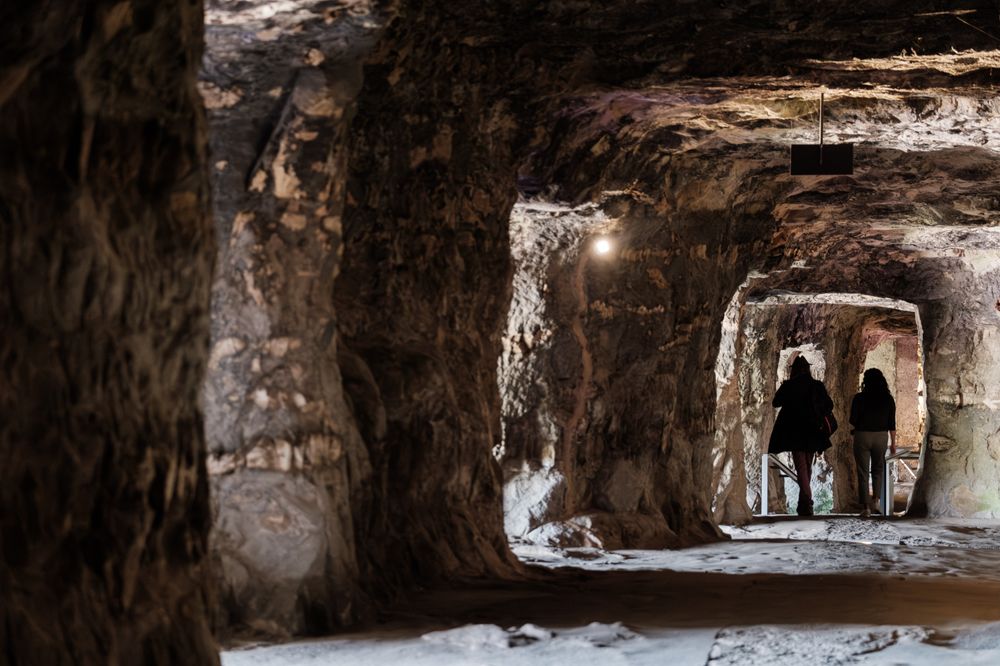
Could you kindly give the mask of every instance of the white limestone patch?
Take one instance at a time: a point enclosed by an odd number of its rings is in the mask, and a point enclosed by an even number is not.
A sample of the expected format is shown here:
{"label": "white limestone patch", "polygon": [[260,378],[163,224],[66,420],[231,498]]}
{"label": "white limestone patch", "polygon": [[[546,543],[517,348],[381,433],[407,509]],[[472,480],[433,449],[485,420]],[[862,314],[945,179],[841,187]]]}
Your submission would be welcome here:
{"label": "white limestone patch", "polygon": [[549,629],[530,624],[504,629],[497,625],[483,624],[468,625],[424,634],[420,636],[383,634],[357,635],[348,639],[334,639],[222,652],[222,666],[316,666],[334,663],[340,665],[375,666],[383,664],[415,666],[572,666],[661,665],[669,655],[669,663],[680,666],[703,665],[718,629],[695,629],[659,630],[641,633],[617,623],[594,623],[579,627]]}
{"label": "white limestone patch", "polygon": [[828,627],[800,628],[759,626],[744,628],[724,629],[720,631],[711,649],[707,663],[711,666],[744,666],[748,664],[768,664],[772,666],[799,666],[803,664],[830,666],[859,663],[859,658],[881,651],[898,642],[903,637],[919,640],[926,638],[927,632],[919,628],[850,627],[832,629]]}
{"label": "white limestone patch", "polygon": [[967,576],[1000,581],[1000,523],[993,521],[954,520],[891,521],[838,517],[825,520],[783,520],[740,527],[723,527],[734,540],[677,550],[603,550],[599,548],[562,548],[532,544],[514,544],[511,549],[523,562],[551,568],[577,568],[594,571],[603,570],[702,572],[730,574],[784,574],[788,575],[889,573],[912,576]]}
{"label": "white limestone patch", "polygon": [[897,299],[893,299],[858,293],[814,293],[774,292],[758,300],[750,300],[750,305],[772,305],[781,304],[792,305],[821,304],[846,306],[880,308],[900,310],[909,312],[918,313],[918,309],[915,304]]}
{"label": "white limestone patch", "polygon": [[640,635],[620,623],[605,624],[594,622],[582,628],[557,631],[546,629],[530,623],[520,627],[504,629],[496,625],[486,624],[467,625],[452,629],[425,634],[420,638],[431,643],[458,647],[474,651],[495,649],[500,650],[523,647],[543,641],[547,641],[581,647],[611,647],[623,641],[640,639]]}
{"label": "white limestone patch", "polygon": [[341,638],[224,651],[221,656],[222,666],[317,666],[331,664],[354,666],[565,666],[669,665],[674,666],[755,666],[808,665],[838,666],[842,664],[932,666],[955,664],[993,665],[1000,662],[1000,623],[949,629],[950,638],[944,639],[933,629],[912,626],[810,625],[791,626],[759,625],[689,629],[633,629],[618,623],[552,629],[530,625],[505,629],[495,625],[468,625],[421,635],[410,632],[373,632]]}
{"label": "white limestone patch", "polygon": [[474,624],[452,629],[424,634],[421,638],[428,642],[476,651],[483,649],[509,648],[509,637],[508,632],[498,626],[490,624]]}
{"label": "white limestone patch", "polygon": [[786,539],[796,541],[810,540],[817,541],[841,541],[864,542],[910,546],[934,546],[985,551],[1000,549],[1000,522],[993,520],[961,519],[916,519],[887,521],[875,519],[865,520],[849,517],[837,517],[825,520],[778,520],[771,522],[762,522],[744,526],[722,526],[723,530],[734,539],[743,541],[757,539],[767,540]]}
{"label": "white limestone patch", "polygon": [[951,646],[964,649],[975,650],[981,650],[1000,651],[1000,622],[982,625],[960,633],[951,641]]}
{"label": "white limestone patch", "polygon": [[565,479],[561,473],[554,469],[523,469],[505,482],[503,496],[505,530],[508,537],[521,537],[527,535],[534,527],[547,522],[551,513],[562,508],[562,497],[565,492]]}

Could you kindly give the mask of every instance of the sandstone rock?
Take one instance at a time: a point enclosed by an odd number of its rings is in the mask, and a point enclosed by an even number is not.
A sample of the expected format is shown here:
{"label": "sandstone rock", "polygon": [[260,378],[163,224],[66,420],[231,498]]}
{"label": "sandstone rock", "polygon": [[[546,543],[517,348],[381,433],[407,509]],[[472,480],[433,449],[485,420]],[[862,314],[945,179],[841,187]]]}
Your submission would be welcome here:
{"label": "sandstone rock", "polygon": [[[206,429],[212,458],[232,460],[231,464],[213,466],[212,484],[216,507],[213,551],[219,570],[222,625],[229,630],[281,635],[324,632],[368,616],[370,605],[363,591],[355,512],[366,506],[370,468],[361,432],[375,438],[385,429],[376,391],[363,402],[348,398],[364,365],[345,363],[349,376],[342,376],[332,297],[342,243],[339,226],[329,221],[340,217],[345,200],[346,144],[350,113],[361,82],[361,62],[370,44],[367,10],[327,24],[322,3],[303,2],[290,9],[259,3],[220,4],[208,9],[206,62],[202,89],[229,89],[235,79],[241,81],[241,97],[231,103],[209,105],[209,126],[215,158],[224,158],[228,169],[212,174],[217,234],[230,241],[219,248],[219,275],[213,290],[213,362],[205,386]],[[244,38],[247,30],[260,27],[269,49]],[[251,139],[267,127],[266,142]]]}
{"label": "sandstone rock", "polygon": [[[336,513],[324,489],[302,477],[294,477],[279,472],[246,470],[222,477],[214,483],[213,501],[215,518],[214,547],[221,560],[222,589],[229,598],[224,600],[235,621],[297,634],[324,629],[322,624],[309,627],[308,620],[314,610],[305,606],[311,601],[322,606],[331,593],[326,577],[327,560],[336,558],[326,551],[331,548],[327,515]],[[354,553],[341,553],[340,558],[350,558]],[[341,597],[346,606],[350,598]]]}
{"label": "sandstone rock", "polygon": [[215,247],[210,218],[205,134],[194,77],[201,50],[201,2],[144,4],[99,1],[87,3],[6,4],[0,24],[0,247],[0,360],[0,610],[0,659],[9,664],[148,664],[219,663],[208,622],[212,604],[207,557],[210,521],[204,438],[198,395],[209,354],[209,290]]}
{"label": "sandstone rock", "polygon": [[598,512],[578,515],[568,520],[546,523],[528,533],[524,541],[541,546],[564,548],[599,548],[613,550],[625,548],[636,549],[655,549],[677,547],[681,542],[661,517],[635,513],[611,513]]}
{"label": "sandstone rock", "polygon": [[[713,520],[743,518],[754,502],[752,473],[771,414],[756,405],[771,391],[781,349],[823,344],[830,381],[845,395],[865,347],[864,325],[845,316],[822,335],[823,307],[783,308],[772,337],[742,342],[768,358],[736,368],[736,346],[725,347],[721,386],[716,384],[723,321],[752,270],[766,277],[740,303],[774,292],[862,294],[909,301],[921,314],[931,438],[911,508],[939,514],[997,515],[997,220],[996,101],[990,90],[998,60],[988,35],[940,17],[936,0],[826,3],[822,12],[776,2],[688,3],[678,12],[652,0],[580,6],[566,2],[416,3],[212,0],[202,75],[213,156],[206,155],[194,70],[200,58],[201,6],[127,2],[12,4],[0,29],[0,202],[4,218],[3,369],[0,490],[4,550],[0,641],[15,661],[131,663],[214,662],[203,585],[210,505],[197,389],[208,362],[205,429],[219,501],[220,625],[238,621],[267,634],[325,630],[364,618],[368,599],[385,600],[409,586],[458,577],[518,575],[503,529],[503,484],[527,467],[565,485],[531,503],[529,522],[556,517],[608,545],[683,545],[720,537]],[[858,170],[850,177],[793,179],[786,174],[788,143],[813,138],[814,84],[829,86],[831,140],[858,142]],[[229,501],[272,507],[298,529],[261,531]],[[533,197],[524,237],[509,222],[518,182]],[[303,550],[280,579],[278,552],[301,535]],[[602,261],[587,254],[592,233],[607,233],[614,248]],[[217,259],[211,338],[206,337],[212,255]],[[208,227],[210,163],[217,253]],[[262,581],[279,580],[280,593],[269,607]],[[967,8],[994,16],[991,0],[969,0]],[[55,590],[52,570],[69,582]]]}

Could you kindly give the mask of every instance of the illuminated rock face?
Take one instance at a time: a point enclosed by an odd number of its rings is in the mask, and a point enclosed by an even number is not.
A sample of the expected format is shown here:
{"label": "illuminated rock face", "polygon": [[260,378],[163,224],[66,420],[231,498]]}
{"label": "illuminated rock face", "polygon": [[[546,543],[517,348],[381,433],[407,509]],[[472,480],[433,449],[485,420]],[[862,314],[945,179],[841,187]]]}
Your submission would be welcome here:
{"label": "illuminated rock face", "polygon": [[[509,346],[523,372],[513,393],[544,386],[541,413],[513,409],[502,449],[508,476],[519,483],[525,468],[545,470],[545,449],[531,449],[531,442],[553,442],[555,471],[567,477],[559,519],[535,506],[534,515],[550,521],[598,511],[626,516],[630,512],[608,504],[609,487],[655,488],[670,530],[696,529],[702,515],[718,520],[745,521],[757,499],[759,455],[774,417],[769,402],[778,375],[777,354],[786,345],[817,342],[828,351],[828,379],[839,391],[838,416],[846,425],[850,397],[869,347],[863,332],[878,329],[869,316],[839,315],[829,304],[802,315],[758,319],[754,332],[744,333],[744,360],[728,381],[707,373],[719,357],[718,329],[726,314],[722,294],[733,295],[741,279],[753,275],[736,301],[733,327],[746,315],[746,302],[780,291],[904,300],[924,321],[920,334],[926,356],[929,446],[925,450],[924,473],[914,493],[911,511],[933,515],[995,516],[991,331],[996,323],[995,180],[999,164],[994,153],[969,145],[969,134],[993,137],[992,100],[959,85],[922,92],[887,87],[876,94],[852,89],[860,77],[880,68],[944,67],[942,64],[900,61],[855,62],[855,70],[831,73],[841,87],[828,96],[829,120],[841,139],[863,142],[854,177],[793,178],[787,175],[787,143],[805,140],[812,101],[779,81],[679,83],[648,92],[608,91],[568,101],[547,154],[535,158],[535,178],[571,201],[594,201],[622,243],[613,265],[589,259],[580,282],[583,237],[604,230],[597,224],[550,252],[548,263],[535,259],[533,292],[546,294],[533,319],[514,311],[522,326],[511,330]],[[846,426],[830,453],[835,510],[852,510],[853,466]],[[573,435],[573,444],[560,457],[573,396],[585,398],[583,426],[594,434]],[[653,457],[617,477],[616,468],[630,453],[610,452],[612,443],[626,438]],[[670,465],[647,444],[656,440],[684,442],[673,476],[657,465]],[[536,231],[523,240],[526,249],[556,225],[547,211],[536,213]],[[892,335],[917,335],[912,314],[887,328]],[[627,426],[635,422],[660,423],[662,439]],[[594,325],[582,337],[572,335],[573,316]],[[721,389],[719,410],[699,418],[704,408],[716,409],[716,394],[699,391],[709,387]],[[663,367],[663,386],[646,384]],[[992,56],[969,61],[974,68],[988,66]],[[585,284],[586,306],[571,286]],[[517,338],[531,327],[531,345]],[[642,364],[628,365],[633,349]]]}
{"label": "illuminated rock face", "polygon": [[[321,631],[353,622],[403,589],[462,576],[519,576],[504,530],[505,480],[511,531],[551,539],[599,537],[604,545],[678,545],[719,537],[714,520],[744,516],[738,446],[719,448],[715,370],[726,307],[753,269],[770,276],[761,289],[872,294],[916,303],[924,325],[931,438],[914,506],[936,514],[997,515],[997,358],[996,163],[994,153],[996,102],[974,84],[989,83],[997,54],[953,55],[989,40],[961,24],[933,17],[936,1],[833,2],[821,13],[755,0],[730,8],[711,3],[612,2],[582,13],[574,2],[426,3],[212,2],[199,103],[194,84],[203,27],[200,6],[131,1],[12,9],[4,26],[0,97],[4,234],[3,346],[2,505],[4,590],[2,640],[27,661],[212,662],[205,600],[218,590],[220,623],[273,635]],[[860,142],[856,176],[794,180],[785,174],[788,142],[811,139],[815,81],[830,85],[830,139]],[[510,231],[518,180],[607,225],[553,228],[544,211],[527,212],[525,233]],[[216,586],[204,586],[209,511],[214,511]],[[591,257],[586,244],[593,230],[610,236],[611,252]],[[211,158],[205,152],[200,103],[209,110]],[[889,57],[914,47],[940,56]],[[208,416],[203,432],[198,393]]]}
{"label": "illuminated rock face", "polygon": [[[458,13],[400,3],[384,31],[372,34],[362,5],[327,17],[306,1],[268,24],[251,4],[238,6],[208,34],[220,50],[203,86],[225,165],[215,164],[218,233],[232,245],[222,251],[213,349],[218,365],[206,392],[219,529],[214,543],[225,573],[222,596],[229,621],[278,633],[317,630],[362,616],[369,603],[408,585],[456,575],[516,574],[505,537],[596,540],[606,545],[678,545],[718,538],[715,521],[747,518],[747,448],[718,444],[717,431],[743,425],[736,414],[718,423],[715,370],[725,309],[752,269],[767,272],[775,289],[794,278],[781,272],[805,261],[803,291],[856,291],[926,303],[894,285],[893,270],[865,242],[864,229],[940,220],[988,224],[985,171],[970,144],[988,137],[992,102],[963,84],[986,79],[990,58],[900,58],[845,66],[806,59],[897,55],[916,33],[932,51],[975,46],[980,36],[924,18],[903,2],[872,18],[857,3],[836,8],[845,24],[879,25],[879,39],[835,43],[818,53],[814,35],[829,34],[828,18],[750,2],[745,11],[698,7],[664,20],[660,5],[608,5],[581,18],[560,6],[465,7]],[[766,76],[790,71],[830,84],[829,138],[864,142],[856,178],[794,180],[786,175],[788,142],[813,140],[814,93],[809,87]],[[273,566],[279,544],[307,543],[290,573]],[[241,513],[250,497],[268,522],[296,527],[264,530]],[[544,193],[511,217],[518,182]],[[612,250],[599,258],[586,245],[597,231],[612,237]],[[694,19],[716,26],[712,40],[689,40]],[[224,75],[233,57],[255,76]],[[628,29],[659,17],[653,33]],[[282,505],[305,502],[305,511],[293,517]],[[495,31],[530,25],[497,42]],[[685,83],[689,75],[733,77]],[[363,73],[355,67],[371,51]]]}
{"label": "illuminated rock face", "polygon": [[[850,290],[858,292],[905,298],[918,306],[922,324],[927,388],[928,438],[922,462],[923,472],[915,488],[910,509],[912,513],[940,516],[991,517],[997,516],[993,435],[997,414],[992,378],[996,372],[994,345],[990,337],[997,315],[993,296],[998,290],[998,273],[993,264],[995,234],[989,229],[970,229],[958,231],[953,227],[940,229],[888,230],[873,238],[862,231],[857,233],[853,265],[877,267],[869,273],[845,277],[844,270],[834,274],[831,263],[815,265],[797,275],[790,274],[778,280],[777,288]],[[942,247],[938,242],[959,232],[969,250],[954,246]],[[893,248],[894,237],[900,245]],[[817,248],[821,257],[825,249]]]}
{"label": "illuminated rock face", "polygon": [[[856,512],[855,468],[849,422],[850,401],[858,389],[858,376],[865,366],[866,353],[885,339],[916,340],[919,328],[914,305],[852,294],[791,294],[741,303],[739,329],[733,339],[733,370],[722,379],[715,447],[717,463],[712,487],[716,489],[715,510],[718,521],[728,523],[745,521],[751,511],[760,512],[761,461],[776,414],[770,403],[779,382],[787,377],[788,363],[781,363],[784,351],[801,349],[813,365],[813,376],[823,381],[834,403],[834,414],[841,425],[823,459],[816,464],[813,490],[817,497],[830,492],[829,506],[817,507],[825,511]],[[770,474],[768,511],[778,513],[788,510],[782,482],[776,473]],[[756,282],[766,281],[766,276],[760,276],[748,282],[749,290]]]}
{"label": "illuminated rock face", "polygon": [[214,255],[202,117],[194,79],[201,52],[201,2],[142,4],[100,2],[5,5],[0,37],[4,51],[0,73],[0,269],[0,359],[0,660],[13,664],[135,664],[218,663],[208,623],[208,536],[210,518],[201,412],[197,400],[208,355],[210,281]]}
{"label": "illuminated rock face", "polygon": [[354,508],[367,504],[371,466],[360,432],[378,433],[379,423],[357,423],[347,405],[343,385],[357,380],[342,356],[332,295],[342,249],[342,225],[347,165],[347,136],[374,23],[365,2],[334,15],[324,3],[296,2],[278,6],[274,3],[219,3],[207,11],[207,57],[199,85],[208,110],[211,143],[215,225],[220,244],[212,307],[212,345],[204,396],[215,523],[212,548],[218,572],[220,606],[223,625],[276,635],[326,632],[364,617],[371,607],[361,586]]}

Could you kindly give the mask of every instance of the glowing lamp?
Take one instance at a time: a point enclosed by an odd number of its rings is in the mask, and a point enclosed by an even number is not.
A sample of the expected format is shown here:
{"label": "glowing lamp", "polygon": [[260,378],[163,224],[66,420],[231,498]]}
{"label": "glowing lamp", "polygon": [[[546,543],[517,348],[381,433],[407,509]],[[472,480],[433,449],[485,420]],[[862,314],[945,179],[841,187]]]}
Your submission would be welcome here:
{"label": "glowing lamp", "polygon": [[594,244],[594,250],[596,254],[601,255],[606,255],[611,251],[612,247],[611,242],[606,238],[599,238]]}

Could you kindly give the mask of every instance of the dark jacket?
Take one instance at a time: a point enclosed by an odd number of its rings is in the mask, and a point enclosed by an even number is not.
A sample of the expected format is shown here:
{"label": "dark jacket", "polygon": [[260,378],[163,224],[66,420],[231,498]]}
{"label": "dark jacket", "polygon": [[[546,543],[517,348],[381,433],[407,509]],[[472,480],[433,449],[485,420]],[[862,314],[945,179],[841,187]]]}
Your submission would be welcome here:
{"label": "dark jacket", "polygon": [[833,403],[822,382],[803,374],[783,382],[777,391],[772,402],[773,407],[780,408],[771,434],[768,452],[800,451],[815,452],[822,451],[830,446],[829,438],[819,430],[819,418],[832,411]]}
{"label": "dark jacket", "polygon": [[895,412],[896,408],[893,398],[889,395],[876,395],[869,393],[861,392],[855,395],[851,405],[850,422],[856,431],[867,432],[883,432],[896,430]]}

